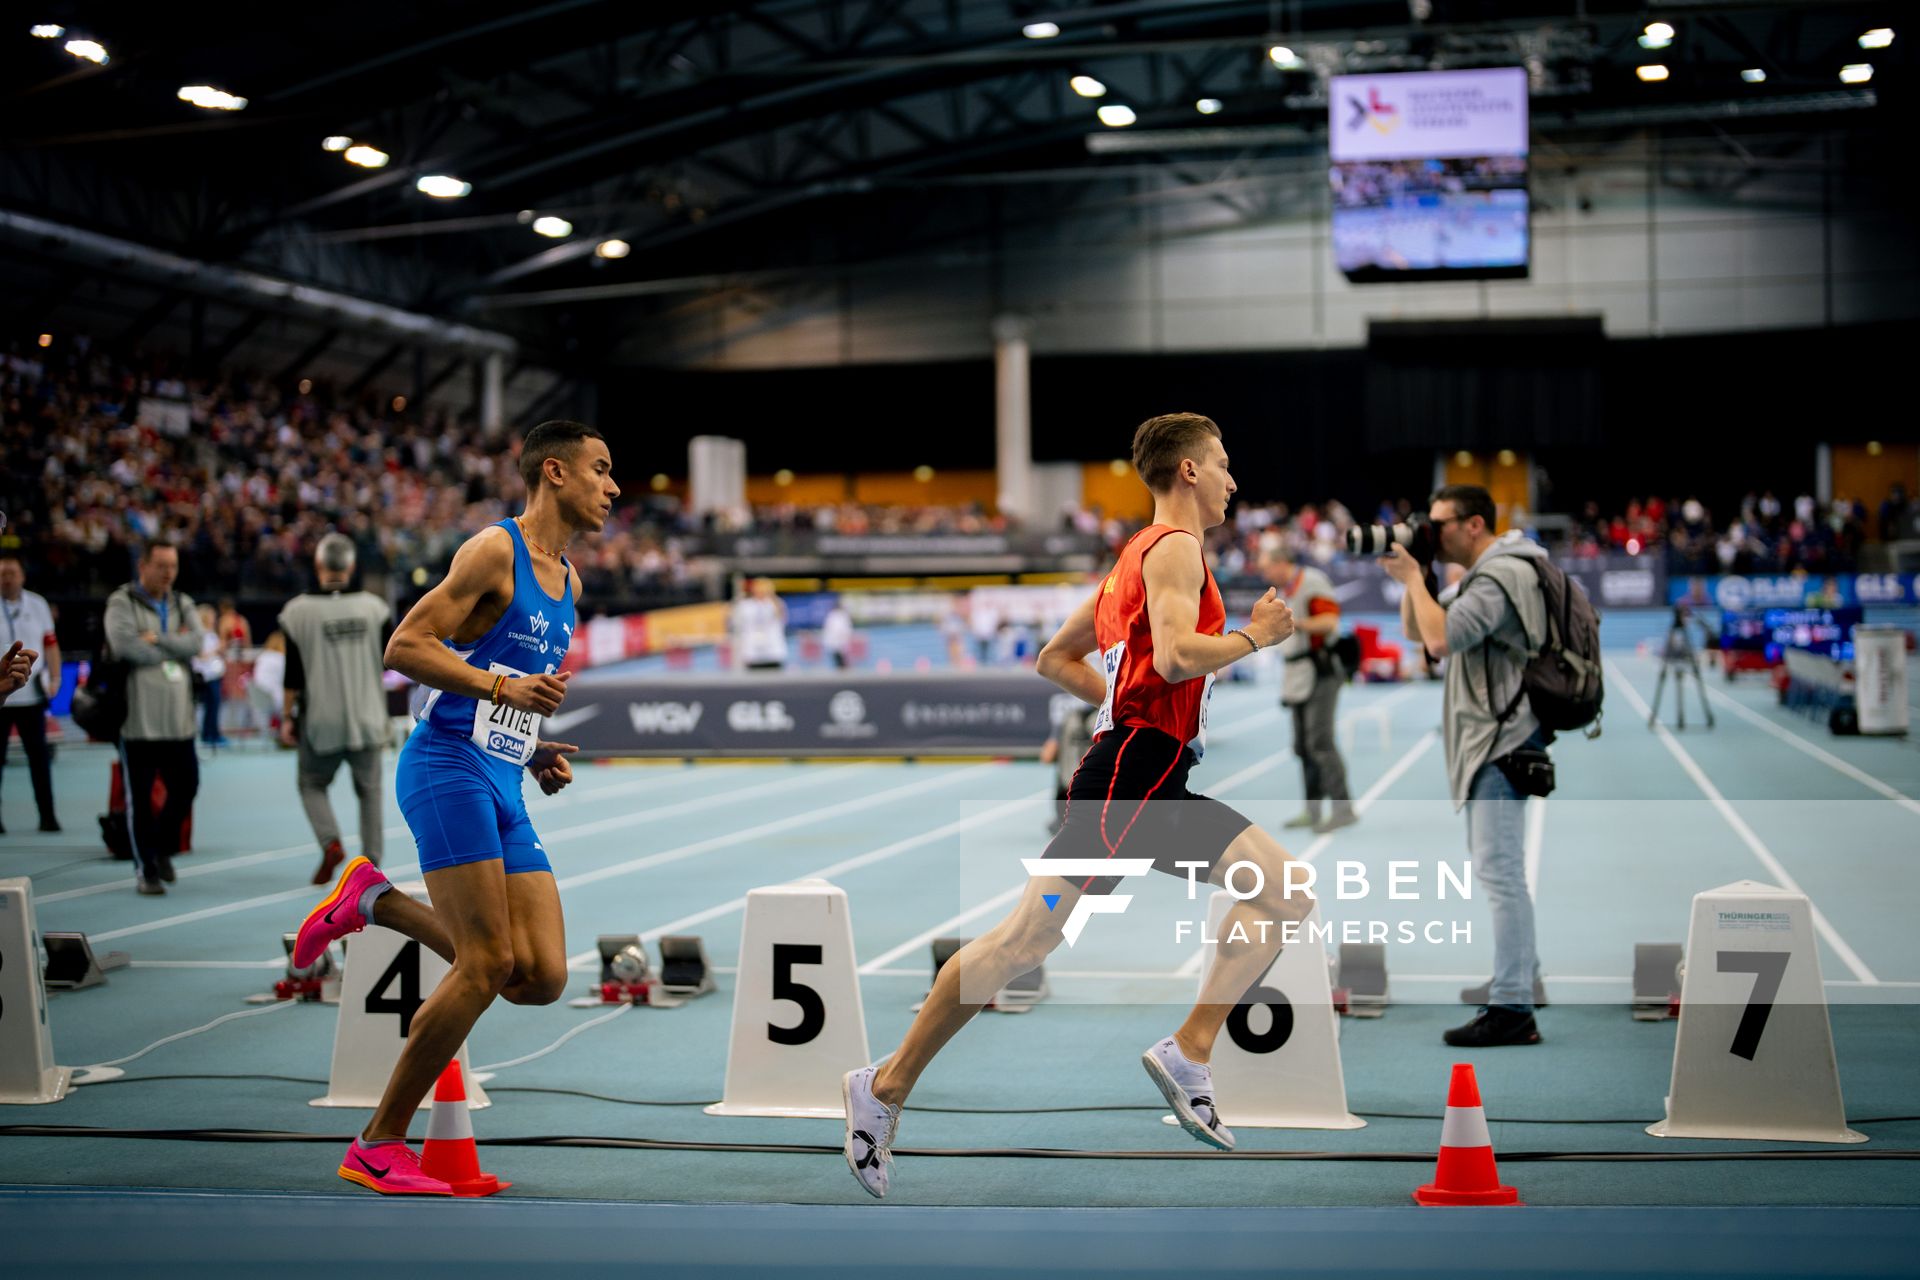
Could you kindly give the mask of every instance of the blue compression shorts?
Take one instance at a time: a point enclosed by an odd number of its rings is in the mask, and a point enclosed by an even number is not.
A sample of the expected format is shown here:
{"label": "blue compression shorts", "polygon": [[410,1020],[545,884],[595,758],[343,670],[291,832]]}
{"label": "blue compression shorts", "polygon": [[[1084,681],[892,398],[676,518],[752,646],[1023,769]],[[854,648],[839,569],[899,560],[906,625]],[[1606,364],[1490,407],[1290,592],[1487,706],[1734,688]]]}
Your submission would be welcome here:
{"label": "blue compression shorts", "polygon": [[553,871],[528,815],[521,789],[522,769],[489,760],[471,743],[424,723],[417,725],[398,756],[395,797],[416,842],[422,872],[502,858],[506,874]]}

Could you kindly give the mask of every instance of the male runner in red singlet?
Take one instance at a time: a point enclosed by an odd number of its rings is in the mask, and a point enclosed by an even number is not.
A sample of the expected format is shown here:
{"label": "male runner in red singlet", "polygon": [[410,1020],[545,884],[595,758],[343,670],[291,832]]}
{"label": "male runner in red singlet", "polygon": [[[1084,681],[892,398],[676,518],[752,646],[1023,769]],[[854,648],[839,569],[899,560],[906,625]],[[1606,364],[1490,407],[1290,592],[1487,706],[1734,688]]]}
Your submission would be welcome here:
{"label": "male runner in red singlet", "polygon": [[[1231,1150],[1234,1140],[1214,1108],[1208,1058],[1225,1017],[1274,962],[1285,921],[1305,917],[1312,899],[1284,892],[1287,855],[1274,839],[1227,806],[1187,791],[1187,774],[1205,747],[1206,708],[1214,673],[1294,632],[1292,613],[1271,589],[1254,607],[1247,627],[1223,634],[1225,606],[1202,556],[1201,535],[1224,521],[1234,487],[1217,425],[1199,414],[1172,414],[1142,423],[1134,435],[1133,464],[1155,499],[1154,522],[1130,539],[1111,573],[1046,646],[1037,660],[1040,673],[1100,710],[1095,737],[1071,786],[1065,821],[1044,857],[1088,865],[1116,858],[1151,859],[1154,869],[1184,877],[1193,866],[1215,883],[1234,862],[1254,863],[1265,876],[1261,892],[1235,904],[1218,933],[1248,940],[1219,946],[1197,1004],[1177,1031],[1145,1052],[1143,1063],[1187,1132],[1208,1145]],[[884,1064],[849,1072],[843,1083],[847,1125],[845,1156],[857,1180],[875,1198],[885,1196],[901,1105],[935,1054],[1011,979],[1037,966],[1057,947],[1082,894],[1108,894],[1119,878],[1074,870],[1069,876],[1032,878],[1013,913],[941,966],[934,988],[902,1043]],[[1101,654],[1106,681],[1084,659]]]}

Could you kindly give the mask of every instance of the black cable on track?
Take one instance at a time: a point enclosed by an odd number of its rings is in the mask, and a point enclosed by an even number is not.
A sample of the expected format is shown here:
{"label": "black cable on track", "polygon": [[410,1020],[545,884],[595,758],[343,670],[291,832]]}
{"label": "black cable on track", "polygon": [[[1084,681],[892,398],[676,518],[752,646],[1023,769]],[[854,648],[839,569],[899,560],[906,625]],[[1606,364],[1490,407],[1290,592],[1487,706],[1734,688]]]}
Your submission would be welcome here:
{"label": "black cable on track", "polygon": [[[1158,1151],[1012,1147],[952,1148],[902,1148],[895,1148],[896,1155],[948,1158],[1019,1158],[1085,1160],[1208,1160],[1360,1163],[1430,1163],[1436,1158],[1433,1152],[1234,1151]],[[1728,1152],[1507,1152],[1498,1159],[1511,1163],[1799,1161],[1866,1160],[1920,1160],[1920,1150],[1814,1150],[1768,1149]],[[0,1137],[53,1137],[249,1144],[317,1144],[349,1142],[353,1135],[253,1129],[138,1129],[56,1125],[0,1125]],[[574,1135],[535,1135],[477,1140],[479,1146],[802,1155],[840,1155],[841,1147],[815,1144],[731,1143]]]}
{"label": "black cable on track", "polygon": [[[1166,1104],[1091,1104],[1013,1108],[981,1108],[913,1105],[907,1109],[912,1113],[966,1115],[1029,1115],[1126,1112],[1166,1112]],[[487,1087],[488,1094],[523,1093],[573,1097],[619,1105],[655,1108],[703,1107],[716,1104],[720,1099],[680,1100],[635,1099],[570,1088],[504,1085]],[[321,1085],[330,1083],[324,1079],[261,1074],[187,1074],[130,1076],[89,1084],[86,1088],[145,1082],[199,1080],[256,1080]],[[1658,1118],[1594,1118],[1488,1117],[1488,1124],[1589,1125],[1632,1125],[1644,1127],[1656,1122]],[[1369,1119],[1392,1119],[1439,1123],[1445,1118],[1437,1114],[1355,1111],[1355,1115]],[[1920,1121],[1920,1115],[1849,1118],[1846,1124],[1854,1126]]]}

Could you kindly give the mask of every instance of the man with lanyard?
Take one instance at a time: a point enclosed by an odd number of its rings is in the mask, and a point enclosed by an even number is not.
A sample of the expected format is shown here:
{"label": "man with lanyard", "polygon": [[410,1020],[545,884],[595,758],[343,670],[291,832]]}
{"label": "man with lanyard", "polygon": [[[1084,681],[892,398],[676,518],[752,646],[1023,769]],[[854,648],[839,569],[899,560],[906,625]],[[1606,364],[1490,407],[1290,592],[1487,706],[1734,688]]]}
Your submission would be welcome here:
{"label": "man with lanyard", "polygon": [[383,815],[382,749],[390,731],[382,673],[383,632],[392,616],[388,602],[366,591],[347,592],[357,560],[354,543],[336,531],[321,538],[314,559],[318,590],[293,599],[279,615],[278,626],[286,638],[287,664],[283,687],[282,744],[298,748],[298,792],[323,855],[311,883],[326,885],[345,857],[338,820],[326,793],[342,763],[348,764],[359,809],[362,854],[377,867],[383,858]]}
{"label": "man with lanyard", "polygon": [[[127,714],[121,734],[121,753],[133,850],[138,866],[137,892],[159,896],[176,879],[171,859],[181,846],[181,832],[198,788],[199,772],[195,744],[195,707],[188,662],[202,650],[202,631],[193,598],[172,588],[178,573],[178,550],[169,543],[149,542],[138,563],[136,580],[112,593],[105,609],[104,632],[112,659],[127,664]],[[156,815],[150,801],[156,777],[165,787],[165,803]]]}
{"label": "man with lanyard", "polygon": [[41,833],[61,832],[55,811],[46,728],[47,709],[61,686],[61,659],[51,609],[44,597],[24,589],[25,572],[18,554],[0,551],[0,613],[5,613],[6,643],[23,652],[37,646],[40,652],[22,689],[0,698],[0,767],[4,763],[11,734],[17,731],[28,760]]}
{"label": "man with lanyard", "polygon": [[[1301,761],[1306,800],[1304,812],[1284,824],[1288,828],[1309,827],[1321,835],[1358,821],[1350,800],[1345,766],[1336,744],[1337,702],[1345,675],[1331,649],[1340,619],[1340,603],[1325,572],[1294,561],[1283,543],[1262,556],[1267,579],[1294,610],[1298,628],[1278,649],[1284,664],[1279,701],[1292,712],[1294,751]],[[1323,805],[1331,801],[1331,812],[1323,814]]]}

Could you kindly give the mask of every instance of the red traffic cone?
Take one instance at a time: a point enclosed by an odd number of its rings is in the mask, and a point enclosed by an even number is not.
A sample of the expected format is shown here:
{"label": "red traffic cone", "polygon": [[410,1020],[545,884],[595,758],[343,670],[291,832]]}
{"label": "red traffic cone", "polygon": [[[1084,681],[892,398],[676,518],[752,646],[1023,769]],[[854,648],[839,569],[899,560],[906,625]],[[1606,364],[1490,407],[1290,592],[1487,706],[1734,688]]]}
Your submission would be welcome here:
{"label": "red traffic cone", "polygon": [[1413,1199],[1420,1205],[1520,1205],[1516,1188],[1500,1185],[1492,1144],[1472,1064],[1460,1063],[1453,1067],[1434,1182],[1414,1190]]}
{"label": "red traffic cone", "polygon": [[458,1197],[477,1197],[491,1195],[512,1185],[480,1170],[460,1061],[456,1060],[449,1063],[438,1080],[422,1154],[422,1173],[449,1183]]}

